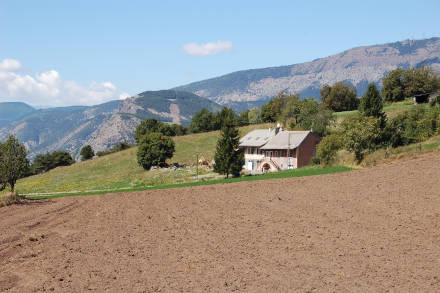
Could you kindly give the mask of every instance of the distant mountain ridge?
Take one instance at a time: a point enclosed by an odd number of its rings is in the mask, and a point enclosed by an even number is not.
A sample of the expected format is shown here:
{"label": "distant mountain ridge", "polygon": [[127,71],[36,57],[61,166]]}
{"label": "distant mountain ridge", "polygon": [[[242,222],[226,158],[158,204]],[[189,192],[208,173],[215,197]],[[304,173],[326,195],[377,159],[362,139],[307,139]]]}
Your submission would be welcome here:
{"label": "distant mountain ridge", "polygon": [[188,91],[209,99],[223,105],[231,106],[236,109],[248,108],[254,105],[260,105],[281,91],[286,90],[291,93],[300,93],[302,97],[319,97],[319,89],[325,84],[333,84],[339,81],[343,81],[356,87],[359,96],[365,92],[368,84],[372,82],[380,85],[381,79],[385,73],[398,67],[404,68],[417,67],[423,64],[431,66],[436,70],[440,72],[440,37],[421,40],[409,40],[378,45],[357,47],[328,57],[316,59],[310,62],[284,66],[245,70],[177,87],[174,89]]}
{"label": "distant mountain ridge", "polygon": [[4,103],[0,103],[0,127],[1,127],[11,122],[19,119],[37,110],[34,109],[34,108],[24,103],[20,102],[2,102]]}
{"label": "distant mountain ridge", "polygon": [[[4,141],[11,132],[27,147],[31,159],[38,154],[60,150],[69,151],[74,157],[78,158],[81,147],[90,144],[95,151],[106,150],[122,141],[134,142],[133,135],[135,129],[142,119],[155,118],[164,122],[173,123],[189,124],[193,115],[203,107],[215,112],[221,108],[218,104],[191,93],[174,90],[166,90],[162,91],[147,91],[125,100],[117,100],[94,106],[78,106],[43,109],[26,112],[26,104],[20,103],[20,109],[16,110],[24,116],[17,115],[11,118],[0,127],[0,141]],[[0,103],[0,111],[10,106]]]}

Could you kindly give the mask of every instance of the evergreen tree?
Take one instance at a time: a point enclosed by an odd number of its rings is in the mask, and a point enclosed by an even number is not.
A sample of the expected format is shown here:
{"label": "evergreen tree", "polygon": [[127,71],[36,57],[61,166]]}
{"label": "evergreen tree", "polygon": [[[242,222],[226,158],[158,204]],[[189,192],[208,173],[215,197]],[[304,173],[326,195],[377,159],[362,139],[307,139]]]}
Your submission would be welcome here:
{"label": "evergreen tree", "polygon": [[83,147],[80,152],[81,160],[83,161],[91,159],[95,155],[93,150],[91,146],[89,145],[87,145]]}
{"label": "evergreen tree", "polygon": [[368,87],[367,91],[361,99],[360,105],[359,108],[360,112],[365,116],[370,117],[382,118],[384,117],[383,106],[383,101],[378,89],[377,88],[375,84],[371,83]]}
{"label": "evergreen tree", "polygon": [[27,152],[24,146],[20,145],[17,139],[12,135],[10,135],[7,141],[3,143],[0,143],[0,190],[4,190],[9,183],[12,192],[14,192],[15,188],[16,181],[20,178],[24,177],[28,173],[29,167],[29,163],[26,157]]}
{"label": "evergreen tree", "polygon": [[241,171],[244,164],[243,152],[239,148],[239,134],[238,129],[234,126],[233,121],[229,119],[225,121],[221,131],[221,136],[217,142],[216,151],[214,158],[215,162],[214,171],[220,174],[225,174],[227,179],[230,174],[237,174]]}

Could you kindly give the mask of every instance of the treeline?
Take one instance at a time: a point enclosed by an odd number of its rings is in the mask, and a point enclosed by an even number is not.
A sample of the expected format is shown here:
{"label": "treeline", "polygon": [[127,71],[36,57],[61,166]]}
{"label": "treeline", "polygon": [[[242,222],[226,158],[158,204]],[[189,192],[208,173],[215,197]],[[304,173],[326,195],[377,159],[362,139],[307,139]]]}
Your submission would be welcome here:
{"label": "treeline", "polygon": [[34,175],[46,172],[57,167],[64,166],[68,166],[76,162],[69,153],[65,151],[55,151],[51,153],[41,154],[36,156],[33,162],[30,166],[29,171],[29,175]]}
{"label": "treeline", "polygon": [[318,146],[317,153],[317,160],[323,165],[329,165],[335,160],[337,152],[342,149],[346,150],[353,153],[357,163],[361,162],[367,154],[382,148],[393,148],[423,141],[440,133],[440,112],[439,95],[431,101],[430,107],[419,106],[390,118],[383,112],[384,99],[377,88],[374,84],[370,84],[366,93],[360,100],[359,113],[351,116],[343,121],[340,128],[329,135],[324,137]]}
{"label": "treeline", "polygon": [[287,128],[294,129],[312,129],[320,135],[326,135],[328,127],[332,121],[334,111],[344,111],[357,109],[359,104],[355,88],[344,83],[338,82],[332,86],[324,85],[320,92],[320,103],[313,98],[301,99],[298,94],[290,95],[283,91],[270,100],[260,110],[257,106],[249,110],[236,113],[231,109],[225,107],[217,114],[204,109],[195,114],[189,127],[189,132],[196,133],[217,130],[221,129],[225,122],[225,117],[232,117],[233,124],[236,126],[243,126],[265,122],[282,122]]}
{"label": "treeline", "polygon": [[395,102],[404,100],[405,98],[420,94],[428,94],[437,92],[440,88],[440,78],[431,67],[423,66],[419,68],[402,69],[400,68],[390,71],[383,78],[382,96],[385,102]]}
{"label": "treeline", "polygon": [[221,129],[224,124],[226,120],[232,119],[232,123],[237,126],[244,126],[252,124],[257,124],[262,122],[260,109],[257,107],[252,108],[252,109],[235,113],[231,108],[223,107],[222,110],[217,113],[210,112],[208,109],[203,108],[198,112],[193,117],[188,129],[189,132],[194,133],[204,132],[217,130]]}

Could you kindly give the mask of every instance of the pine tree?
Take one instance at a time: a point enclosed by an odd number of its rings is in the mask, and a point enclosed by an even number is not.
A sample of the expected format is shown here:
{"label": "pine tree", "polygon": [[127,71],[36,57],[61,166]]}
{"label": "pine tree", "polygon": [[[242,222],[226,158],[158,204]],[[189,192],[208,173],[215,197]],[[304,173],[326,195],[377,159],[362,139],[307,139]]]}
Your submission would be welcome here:
{"label": "pine tree", "polygon": [[360,112],[366,117],[372,117],[379,118],[380,120],[381,129],[385,128],[386,124],[386,116],[383,110],[383,100],[381,95],[375,84],[371,83],[368,87],[367,91],[361,99],[359,107]]}
{"label": "pine tree", "polygon": [[228,178],[230,174],[236,174],[240,172],[244,163],[243,153],[239,148],[239,134],[238,129],[234,126],[232,116],[225,121],[221,130],[221,136],[217,142],[216,151],[214,158],[215,162],[214,171],[218,173],[226,175],[226,178]]}

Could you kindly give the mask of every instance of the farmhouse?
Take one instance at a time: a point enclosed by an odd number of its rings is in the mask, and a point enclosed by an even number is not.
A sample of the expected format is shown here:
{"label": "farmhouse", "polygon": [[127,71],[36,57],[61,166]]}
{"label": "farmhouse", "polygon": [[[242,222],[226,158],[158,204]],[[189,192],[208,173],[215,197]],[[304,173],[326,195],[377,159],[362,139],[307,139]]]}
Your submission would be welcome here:
{"label": "farmhouse", "polygon": [[253,172],[270,171],[275,171],[291,169],[302,167],[310,163],[316,152],[316,146],[321,140],[319,136],[311,131],[287,131],[278,126],[276,129],[260,129],[252,131],[240,139],[240,148],[244,150],[245,169]]}

